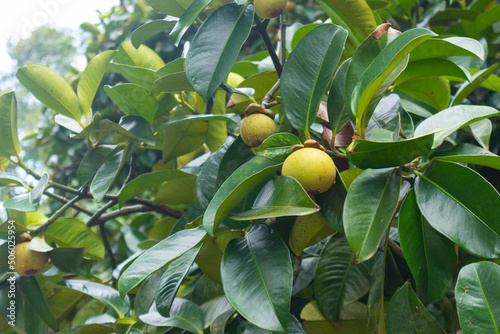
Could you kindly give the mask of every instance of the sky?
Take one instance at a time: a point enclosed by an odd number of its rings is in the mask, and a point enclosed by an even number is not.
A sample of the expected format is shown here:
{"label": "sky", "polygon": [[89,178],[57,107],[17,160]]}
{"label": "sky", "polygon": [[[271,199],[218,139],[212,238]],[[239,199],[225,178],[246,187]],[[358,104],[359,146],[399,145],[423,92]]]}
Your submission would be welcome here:
{"label": "sky", "polygon": [[12,68],[13,64],[7,52],[6,43],[10,38],[21,38],[29,36],[31,31],[39,26],[48,24],[50,26],[56,28],[66,28],[78,30],[81,23],[87,21],[93,23],[99,22],[97,9],[105,13],[108,10],[114,5],[118,4],[120,0],[22,0],[18,1],[2,0],[0,3],[0,72],[5,72]]}

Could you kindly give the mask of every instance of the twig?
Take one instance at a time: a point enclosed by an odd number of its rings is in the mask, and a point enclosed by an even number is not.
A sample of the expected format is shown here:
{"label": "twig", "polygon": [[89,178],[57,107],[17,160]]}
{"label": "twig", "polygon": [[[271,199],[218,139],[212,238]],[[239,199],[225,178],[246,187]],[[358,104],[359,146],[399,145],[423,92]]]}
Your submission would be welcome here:
{"label": "twig", "polygon": [[273,99],[274,95],[278,90],[280,87],[280,81],[278,78],[278,80],[275,84],[265,96],[262,101],[262,104],[261,104],[264,108],[268,108],[269,102]]}
{"label": "twig", "polygon": [[282,67],[279,59],[273,46],[268,34],[267,33],[266,29],[260,20],[256,13],[255,15],[255,20],[257,28],[257,30],[261,36],[268,51],[278,75],[278,77],[280,77],[282,72]]}
{"label": "twig", "polygon": [[116,269],[116,262],[114,256],[107,238],[107,231],[104,225],[104,221],[103,223],[99,224],[99,227],[104,246],[106,250],[109,257],[110,263],[113,270]]}
{"label": "twig", "polygon": [[[44,191],[44,194],[49,197],[64,203],[69,203],[67,202],[71,201],[64,197],[48,191]],[[89,210],[86,209],[77,204],[73,204],[71,207],[77,210],[90,216],[92,216],[94,213]]]}
{"label": "twig", "polygon": [[93,223],[100,220],[100,216],[107,210],[117,203],[115,200],[112,200],[107,203],[91,216],[91,218],[87,221],[87,225],[91,226],[96,225]]}
{"label": "twig", "polygon": [[155,209],[151,207],[143,206],[145,205],[138,205],[128,206],[108,213],[106,214],[102,214],[99,219],[93,221],[92,224],[88,224],[89,227],[94,226],[98,224],[102,224],[107,221],[123,216],[125,216],[132,213],[144,212],[148,212],[155,211]]}
{"label": "twig", "polygon": [[281,37],[280,35],[281,51],[281,65],[283,69],[285,64],[286,58],[286,25],[287,27],[286,20],[286,10],[284,10],[280,18],[280,29]]}
{"label": "twig", "polygon": [[80,200],[81,200],[82,195],[77,195],[72,199],[65,204],[50,217],[46,222],[41,225],[39,229],[36,230],[32,235],[36,235],[41,232],[44,231],[52,224],[61,216],[62,216],[67,209]]}

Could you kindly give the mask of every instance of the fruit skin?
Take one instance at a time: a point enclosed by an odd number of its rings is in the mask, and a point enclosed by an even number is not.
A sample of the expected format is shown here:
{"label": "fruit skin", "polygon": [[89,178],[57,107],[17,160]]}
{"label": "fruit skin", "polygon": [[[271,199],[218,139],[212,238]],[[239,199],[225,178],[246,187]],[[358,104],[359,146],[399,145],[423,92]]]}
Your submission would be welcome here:
{"label": "fruit skin", "polygon": [[240,133],[243,140],[246,144],[250,146],[255,147],[259,146],[266,138],[273,134],[277,133],[277,126],[275,122],[268,116],[264,114],[260,113],[255,113],[257,114],[252,114],[244,118],[241,125]]}
{"label": "fruit skin", "polygon": [[17,244],[15,248],[15,270],[19,275],[24,276],[33,276],[43,271],[47,264],[49,259],[48,253],[37,252],[29,249],[29,242],[22,242],[24,243]]}
{"label": "fruit skin", "polygon": [[263,18],[270,19],[279,16],[286,8],[287,0],[254,0],[255,11],[259,16]]}
{"label": "fruit skin", "polygon": [[285,161],[282,168],[282,175],[291,176],[295,178],[310,195],[318,194],[326,191],[332,186],[335,181],[336,173],[336,168],[334,163],[330,156],[323,151],[315,148],[310,148],[306,147],[298,150],[289,155]]}

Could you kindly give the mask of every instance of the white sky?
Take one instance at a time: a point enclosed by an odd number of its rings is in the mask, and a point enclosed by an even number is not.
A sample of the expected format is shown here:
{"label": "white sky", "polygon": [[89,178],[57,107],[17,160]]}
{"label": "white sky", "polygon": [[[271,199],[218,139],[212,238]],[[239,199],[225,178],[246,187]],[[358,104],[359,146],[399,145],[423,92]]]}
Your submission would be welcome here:
{"label": "white sky", "polygon": [[87,21],[93,23],[99,23],[97,10],[104,12],[108,11],[113,5],[119,4],[119,0],[11,0],[0,0],[0,72],[4,72],[9,70],[13,64],[7,52],[6,43],[11,37],[27,37],[34,28],[46,24],[56,28],[67,28],[75,30],[79,29],[79,25],[83,22]]}

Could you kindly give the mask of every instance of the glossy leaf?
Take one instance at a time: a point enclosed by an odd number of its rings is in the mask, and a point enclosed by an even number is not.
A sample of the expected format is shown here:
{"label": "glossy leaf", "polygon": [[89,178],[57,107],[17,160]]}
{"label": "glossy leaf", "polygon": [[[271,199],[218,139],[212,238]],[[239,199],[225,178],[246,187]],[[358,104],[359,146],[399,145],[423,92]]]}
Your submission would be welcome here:
{"label": "glossy leaf", "polygon": [[293,50],[284,66],[281,81],[281,92],[286,114],[290,122],[294,128],[308,133],[315,118],[318,107],[338,63],[347,37],[347,31],[339,26],[328,24],[323,24],[309,31]]}
{"label": "glossy leaf", "polygon": [[493,125],[491,120],[487,119],[483,119],[483,120],[473,123],[469,125],[469,129],[473,136],[476,140],[484,149],[488,150],[490,143],[490,138],[493,131]]}
{"label": "glossy leaf", "polygon": [[164,66],[164,62],[158,54],[150,48],[145,45],[142,45],[137,49],[133,46],[131,41],[124,41],[117,50],[115,54],[113,60],[117,63],[147,68],[154,70],[158,70]]}
{"label": "glossy leaf", "polygon": [[120,170],[124,163],[123,159],[124,151],[120,150],[116,150],[108,156],[97,171],[95,176],[90,186],[90,192],[95,199],[99,202],[102,200],[116,179]]}
{"label": "glossy leaf", "polygon": [[338,323],[340,319],[340,314],[342,307],[356,301],[368,292],[369,288],[370,269],[367,263],[356,264],[356,257],[343,234],[338,233],[331,237],[321,252],[316,270],[314,285],[314,290],[318,306],[325,318],[331,322]]}
{"label": "glossy leaf", "polygon": [[396,86],[412,78],[426,76],[444,76],[458,78],[462,79],[466,81],[471,81],[471,74],[465,69],[446,59],[436,58],[432,58],[430,59],[426,59],[410,62],[406,68],[396,80],[394,85]]}
{"label": "glossy leaf", "polygon": [[6,209],[11,209],[24,212],[33,212],[37,211],[40,204],[41,198],[49,181],[48,175],[44,173],[41,178],[33,189],[29,193],[15,196],[11,198],[4,202],[3,207]]}
{"label": "glossy leaf", "polygon": [[265,139],[260,146],[251,149],[257,155],[262,156],[277,162],[283,162],[291,153],[291,147],[294,145],[300,145],[301,142],[295,135],[287,133],[279,133],[272,135]]}
{"label": "glossy leaf", "polygon": [[287,216],[302,216],[311,214],[316,212],[320,209],[312,200],[299,183],[293,177],[285,176],[281,176],[268,182],[261,191],[253,204],[252,209],[241,213],[230,215],[230,218],[236,220],[251,220],[273,218]]}
{"label": "glossy leaf", "polygon": [[200,147],[206,141],[206,133],[208,126],[207,122],[199,121],[193,121],[182,124],[166,124],[163,128],[163,160],[167,162],[173,159],[193,151]]}
{"label": "glossy leaf", "polygon": [[247,96],[240,94],[231,94],[231,100],[235,106],[231,107],[238,110],[244,112],[250,103],[261,103],[264,97],[275,84],[278,79],[277,71],[273,68],[268,70],[257,73],[250,76],[243,81],[238,85],[238,89],[241,90],[245,88],[253,89],[253,93],[252,96]]}
{"label": "glossy leaf", "polygon": [[108,64],[107,71],[111,73],[118,73],[125,77],[129,82],[138,85],[147,89],[151,89],[153,82],[159,79],[159,75],[157,75],[155,71],[149,68],[126,64],[112,62]]}
{"label": "glossy leaf", "polygon": [[475,39],[464,37],[448,37],[450,38],[438,39],[431,39],[424,42],[411,53],[410,62],[423,59],[436,58],[452,56],[469,56],[476,57],[482,60],[485,60],[485,51],[482,45]]}
{"label": "glossy leaf", "polygon": [[487,68],[475,73],[470,82],[467,82],[461,85],[455,95],[451,104],[451,106],[459,105],[468,96],[483,82],[500,67],[500,63],[496,63]]}
{"label": "glossy leaf", "polygon": [[448,150],[435,153],[432,157],[433,160],[447,161],[471,164],[490,167],[491,168],[500,169],[500,156],[494,154],[489,151],[474,145],[467,143],[462,143]]}
{"label": "glossy leaf", "polygon": [[122,273],[118,282],[118,288],[122,297],[149,276],[173,260],[179,257],[200,243],[206,233],[201,226],[197,228],[178,232],[161,241],[157,244],[143,253]]}
{"label": "glossy leaf", "polygon": [[2,143],[0,146],[0,154],[6,157],[15,156],[21,151],[21,146],[18,138],[17,127],[18,127],[17,120],[17,103],[14,91],[0,95],[0,131],[2,134]]}
{"label": "glossy leaf", "polygon": [[318,212],[318,213],[311,214],[304,216],[300,216],[296,218],[290,231],[288,242],[291,251],[297,256],[301,256],[303,251],[306,247],[316,243],[322,240],[335,232],[328,224],[322,214]]}
{"label": "glossy leaf", "polygon": [[426,40],[435,35],[434,33],[426,29],[416,28],[407,31],[401,34],[385,47],[369,66],[360,78],[352,93],[351,108],[356,115],[358,127],[365,128],[376,106],[389,86],[406,67],[407,58],[411,51]]}
{"label": "glossy leaf", "polygon": [[493,108],[486,106],[473,106],[459,105],[444,110],[426,119],[418,125],[415,131],[415,136],[420,136],[431,132],[439,128],[443,130],[435,134],[434,141],[432,148],[435,148],[441,145],[445,139],[447,137],[456,131],[466,126],[483,119],[496,116],[500,116],[500,112]]}
{"label": "glossy leaf", "polygon": [[241,200],[245,197],[262,182],[272,175],[280,168],[281,164],[272,161],[263,157],[255,157],[241,166],[229,176],[219,189],[209,204],[205,212],[203,219],[203,224],[208,234],[213,236],[214,232],[231,211],[236,207]]}
{"label": "glossy leaf", "polygon": [[152,7],[162,13],[170,15],[177,17],[180,17],[193,1],[194,0],[147,0],[147,3]]}
{"label": "glossy leaf", "polygon": [[347,156],[349,160],[359,168],[365,169],[368,168],[382,168],[403,165],[408,163],[430,151],[434,140],[434,133],[429,133],[424,135],[405,140],[389,142],[377,142],[360,139],[356,139],[347,150]]}
{"label": "glossy leaf", "polygon": [[75,248],[85,248],[85,254],[88,258],[99,261],[103,261],[105,254],[105,250],[101,238],[84,223],[77,219],[73,218],[59,218],[45,230],[45,241],[50,245],[53,241],[58,247]]}
{"label": "glossy leaf", "polygon": [[191,115],[179,116],[171,119],[165,123],[170,125],[178,123],[187,123],[195,121],[220,121],[231,122],[238,125],[241,124],[241,118],[237,114],[232,113],[228,114],[201,114]]}
{"label": "glossy leaf", "polygon": [[385,311],[384,284],[385,285],[385,254],[378,253],[375,256],[371,262],[370,282],[370,286],[367,305],[367,311],[368,327],[371,333],[375,332],[376,333],[385,334],[385,320],[386,316]]}
{"label": "glossy leaf", "polygon": [[415,77],[405,81],[398,85],[396,88],[398,92],[402,92],[412,97],[421,103],[425,103],[437,110],[443,110],[449,106],[450,98],[450,86],[448,81],[445,77],[439,76],[425,76],[421,77]]}
{"label": "glossy leaf", "polygon": [[162,326],[178,327],[192,333],[203,334],[204,320],[203,313],[200,307],[194,303],[186,299],[176,298],[173,304],[168,318],[162,317],[153,307],[148,314],[140,316],[139,319],[143,322],[150,325],[164,327]]}
{"label": "glossy leaf", "polygon": [[401,185],[401,172],[399,168],[388,168],[375,170],[369,169],[364,172],[354,180],[349,189],[346,199],[343,216],[345,233],[351,247],[355,252],[359,262],[366,261],[375,254],[396,210],[399,200],[399,196]]}
{"label": "glossy leaf", "polygon": [[[423,174],[420,174],[415,183],[415,192],[418,205],[423,215],[432,227],[450,239],[471,254],[487,258],[495,258],[500,256],[500,227],[498,223],[498,209],[500,205],[500,195],[495,188],[480,175],[471,169],[452,162],[438,161],[433,161]],[[467,191],[464,191],[464,184],[467,185]]]}
{"label": "glossy leaf", "polygon": [[345,83],[348,69],[351,60],[345,60],[339,67],[333,79],[328,98],[327,107],[330,126],[332,133],[332,138],[334,138],[344,127],[350,120],[350,114],[345,105],[345,100],[344,96],[345,92]]}
{"label": "glossy leaf", "polygon": [[84,157],[81,161],[78,167],[77,174],[77,178],[80,184],[81,185],[85,184],[93,178],[98,170],[102,164],[113,150],[114,147],[110,146],[106,146],[98,146],[87,152]]}
{"label": "glossy leaf", "polygon": [[499,333],[500,327],[500,292],[497,288],[500,282],[500,267],[494,263],[484,261],[466,265],[460,271],[455,289],[455,295],[457,302],[457,310],[460,324],[464,334],[475,333]]}
{"label": "glossy leaf", "polygon": [[31,306],[38,316],[53,329],[57,331],[58,327],[56,320],[38,283],[35,277],[24,277],[19,283],[21,289],[25,299]]}
{"label": "glossy leaf", "polygon": [[142,25],[133,31],[131,35],[131,40],[132,44],[135,48],[139,48],[141,44],[142,44],[146,41],[152,37],[172,28],[177,24],[178,24],[178,20],[153,20]]}
{"label": "glossy leaf", "polygon": [[417,297],[411,288],[410,284],[406,283],[392,297],[387,310],[387,319],[386,328],[388,334],[406,333],[411,334],[415,334],[419,333],[426,334],[444,334],[445,332],[427,309]]}
{"label": "glossy leaf", "polygon": [[0,187],[11,186],[27,186],[27,184],[24,179],[14,174],[2,172],[0,172]]}
{"label": "glossy leaf", "polygon": [[82,72],[78,81],[77,92],[78,100],[83,114],[88,118],[91,106],[93,101],[104,75],[105,75],[107,67],[115,52],[110,50],[109,51],[105,51],[94,57],[88,64],[83,72]]}
{"label": "glossy leaf", "polygon": [[206,19],[193,38],[186,60],[186,73],[189,80],[198,94],[206,101],[213,96],[218,87],[228,75],[236,59],[243,44],[246,40],[250,32],[253,21],[253,6],[240,6],[233,4],[227,4],[218,9]]}
{"label": "glossy leaf", "polygon": [[39,100],[46,106],[56,112],[79,121],[82,114],[82,111],[76,94],[66,80],[54,71],[42,65],[33,63],[29,63],[18,69],[16,76],[21,83]]}
{"label": "glossy leaf", "polygon": [[158,108],[158,102],[156,98],[150,95],[150,91],[147,89],[137,85],[128,83],[120,84],[113,87],[105,85],[104,90],[108,96],[125,115],[132,116],[140,116],[142,117],[152,124],[156,112]]}
{"label": "glossy leaf", "polygon": [[65,287],[79,291],[96,299],[106,305],[111,312],[119,318],[123,318],[128,312],[130,308],[128,296],[122,299],[119,294],[118,291],[106,285],[85,280],[66,280],[58,284]]}
{"label": "glossy leaf", "polygon": [[130,199],[137,195],[162,183],[173,179],[180,178],[190,175],[180,170],[170,169],[168,170],[164,170],[151,173],[142,174],[125,185],[122,189],[119,194],[119,205],[121,206]]}
{"label": "glossy leaf", "polygon": [[178,72],[172,73],[166,75],[159,78],[154,82],[150,91],[154,94],[161,92],[169,92],[190,91],[194,91],[193,86],[188,79],[186,72]]}
{"label": "glossy leaf", "polygon": [[344,181],[344,175],[346,174],[341,175],[337,169],[337,174],[335,182],[330,189],[323,193],[315,196],[316,203],[320,206],[322,215],[324,216],[329,226],[338,231],[343,232],[344,228],[343,223],[343,211],[345,200],[348,190],[345,182]]}
{"label": "glossy leaf", "polygon": [[85,248],[75,248],[59,247],[54,249],[49,253],[50,259],[52,264],[62,271],[69,273],[78,272],[82,263],[85,253]]}
{"label": "glossy leaf", "polygon": [[177,46],[185,33],[198,16],[203,10],[212,0],[194,0],[184,13],[182,15],[170,33],[169,37],[174,43]]}
{"label": "glossy leaf", "polygon": [[421,214],[417,204],[415,194],[412,188],[408,193],[402,206],[399,213],[399,232],[401,249],[415,280],[418,294],[423,301],[428,302],[440,301],[449,290],[453,281],[455,265],[457,260],[454,244],[442,235],[433,229]]}
{"label": "glossy leaf", "polygon": [[288,249],[277,233],[264,224],[257,224],[244,238],[232,240],[228,245],[223,256],[221,269],[222,281],[225,294],[230,304],[246,319],[260,327],[270,331],[275,331],[286,333],[289,315],[293,276],[292,265]]}
{"label": "glossy leaf", "polygon": [[127,131],[140,141],[150,145],[155,145],[155,140],[152,128],[150,124],[143,118],[138,116],[125,116],[120,119],[119,124],[120,127]]}
{"label": "glossy leaf", "polygon": [[202,246],[201,244],[194,247],[183,254],[172,262],[165,271],[156,289],[155,301],[158,312],[163,316],[168,317],[176,295],[183,280],[194,261]]}

